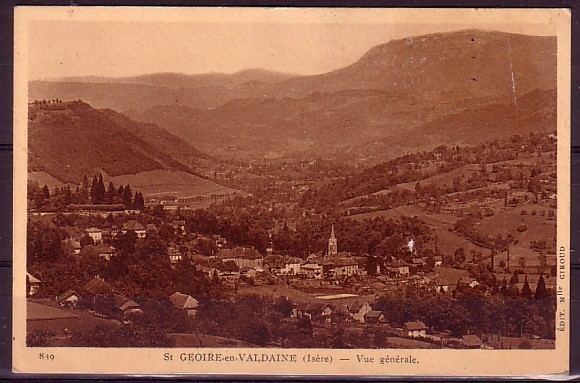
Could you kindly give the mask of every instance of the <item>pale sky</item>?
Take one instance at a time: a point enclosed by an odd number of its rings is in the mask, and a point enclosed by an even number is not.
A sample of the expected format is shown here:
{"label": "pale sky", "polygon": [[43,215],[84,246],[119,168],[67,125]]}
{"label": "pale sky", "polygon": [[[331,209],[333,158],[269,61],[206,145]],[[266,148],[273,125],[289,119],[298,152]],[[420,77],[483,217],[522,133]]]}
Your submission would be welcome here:
{"label": "pale sky", "polygon": [[245,69],[258,68],[298,74],[316,74],[330,71],[353,63],[372,47],[396,39],[436,32],[465,29],[474,27],[535,35],[550,34],[546,28],[538,28],[538,24],[506,23],[499,24],[467,23],[458,18],[450,23],[426,23],[416,24],[343,22],[275,22],[261,20],[255,23],[228,21],[161,22],[157,21],[102,21],[78,20],[72,19],[30,21],[28,25],[29,79],[38,79],[73,76],[95,76],[118,77],[161,72],[173,72],[191,74],[215,72],[231,73]]}

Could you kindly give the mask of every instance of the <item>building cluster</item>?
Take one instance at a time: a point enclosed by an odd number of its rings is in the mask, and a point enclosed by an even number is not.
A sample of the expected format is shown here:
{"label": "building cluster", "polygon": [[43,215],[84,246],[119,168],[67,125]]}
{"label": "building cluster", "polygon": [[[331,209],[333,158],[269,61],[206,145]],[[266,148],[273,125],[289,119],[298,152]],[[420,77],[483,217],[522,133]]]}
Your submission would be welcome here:
{"label": "building cluster", "polygon": [[[219,235],[201,236],[187,243],[170,243],[167,249],[167,256],[172,264],[188,259],[194,262],[200,270],[206,272],[210,278],[217,276],[234,285],[242,279],[246,281],[250,279],[257,284],[280,280],[312,280],[321,283],[334,283],[364,280],[369,273],[368,257],[360,256],[339,250],[338,242],[332,225],[327,250],[324,254],[312,254],[305,259],[284,255],[276,254],[271,245],[267,250],[265,255],[250,247],[237,247],[229,248],[227,240]],[[446,293],[457,286],[459,281],[441,277],[432,267],[428,267],[428,260],[423,257],[411,258],[408,262],[402,259],[393,257],[373,266],[372,275],[387,284],[401,285],[411,285],[441,293]],[[133,218],[125,222],[122,226],[106,229],[92,227],[85,230],[82,235],[91,239],[89,244],[81,244],[82,238],[68,238],[62,242],[71,253],[79,255],[95,255],[110,261],[117,251],[110,244],[115,236],[132,231],[139,240],[158,230],[154,224],[143,225]],[[199,241],[206,241],[212,245],[212,255],[202,256],[198,249]],[[170,223],[177,233],[185,234],[185,221],[174,221]],[[478,286],[479,282],[465,275],[460,278],[459,283],[473,287]],[[434,256],[432,263],[436,266],[443,266],[442,256]]]}
{"label": "building cluster", "polygon": [[[85,309],[90,313],[96,316],[101,317],[120,320],[126,322],[130,314],[140,314],[143,312],[140,304],[118,292],[107,282],[98,275],[82,286],[78,291],[70,289],[54,298],[57,304],[64,308],[71,309]],[[166,298],[177,309],[182,310],[190,316],[195,316],[199,305],[199,301],[189,295],[176,292]],[[29,295],[34,295],[38,289],[41,282],[30,274],[26,274],[29,281]]]}

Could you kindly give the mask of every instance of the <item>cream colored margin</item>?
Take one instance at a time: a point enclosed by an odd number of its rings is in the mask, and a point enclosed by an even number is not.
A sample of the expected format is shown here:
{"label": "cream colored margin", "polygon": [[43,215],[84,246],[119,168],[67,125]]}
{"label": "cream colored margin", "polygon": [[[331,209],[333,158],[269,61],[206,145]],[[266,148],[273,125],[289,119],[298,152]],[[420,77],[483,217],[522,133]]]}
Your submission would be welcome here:
{"label": "cream colored margin", "polygon": [[[205,374],[298,375],[362,375],[523,376],[564,374],[568,371],[569,357],[569,278],[561,282],[565,303],[558,303],[558,312],[565,312],[565,332],[557,334],[555,350],[389,350],[221,349],[202,349],[196,351],[232,355],[251,352],[268,353],[283,352],[297,354],[298,363],[216,363],[164,361],[164,353],[171,352],[176,360],[181,352],[196,352],[195,349],[143,349],[29,348],[25,347],[26,331],[25,269],[26,251],[27,115],[27,42],[28,28],[37,20],[136,21],[247,23],[304,23],[371,23],[448,24],[469,22],[474,27],[524,23],[537,24],[538,30],[549,30],[558,36],[558,217],[557,237],[558,247],[565,247],[566,278],[569,274],[570,192],[570,79],[571,15],[567,9],[355,9],[191,8],[81,7],[16,7],[15,12],[14,198],[14,229],[13,370],[17,372],[44,373],[163,374]],[[382,365],[378,363],[356,363],[356,354],[379,358],[387,356],[415,356],[420,364]],[[332,364],[306,364],[301,361],[305,354],[333,356]],[[54,361],[40,360],[39,352],[55,354]],[[350,362],[338,360],[349,357]]]}

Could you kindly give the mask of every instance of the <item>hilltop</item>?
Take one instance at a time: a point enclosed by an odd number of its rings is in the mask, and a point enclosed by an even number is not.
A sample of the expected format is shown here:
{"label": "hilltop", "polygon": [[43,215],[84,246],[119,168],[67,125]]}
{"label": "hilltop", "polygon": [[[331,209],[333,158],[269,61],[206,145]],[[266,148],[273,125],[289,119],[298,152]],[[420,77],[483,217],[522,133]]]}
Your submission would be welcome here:
{"label": "hilltop", "polygon": [[138,176],[139,184],[144,187],[160,182],[154,180],[164,175],[164,184],[170,184],[172,176],[176,184],[181,184],[185,178],[200,193],[200,185],[207,191],[219,191],[224,192],[225,188],[201,177],[197,171],[209,165],[213,160],[195,148],[156,125],[136,122],[112,110],[99,110],[82,101],[71,102],[35,103],[29,104],[29,171],[34,179],[54,185],[60,183],[79,183],[84,175],[93,175],[101,172],[113,179],[128,175]]}

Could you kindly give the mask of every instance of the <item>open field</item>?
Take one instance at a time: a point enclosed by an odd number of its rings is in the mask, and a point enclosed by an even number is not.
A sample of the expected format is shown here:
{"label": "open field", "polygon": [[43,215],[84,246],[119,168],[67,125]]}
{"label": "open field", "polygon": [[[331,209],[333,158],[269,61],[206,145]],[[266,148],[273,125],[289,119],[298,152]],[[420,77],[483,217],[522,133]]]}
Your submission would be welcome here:
{"label": "open field", "polygon": [[152,171],[147,171],[134,174],[112,177],[111,180],[115,185],[121,185],[130,184],[133,189],[140,190],[144,195],[149,196],[162,195],[166,196],[183,197],[208,196],[212,194],[233,194],[233,190],[214,182],[192,174],[184,172],[178,172],[162,170],[156,170]]}

